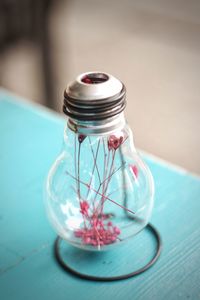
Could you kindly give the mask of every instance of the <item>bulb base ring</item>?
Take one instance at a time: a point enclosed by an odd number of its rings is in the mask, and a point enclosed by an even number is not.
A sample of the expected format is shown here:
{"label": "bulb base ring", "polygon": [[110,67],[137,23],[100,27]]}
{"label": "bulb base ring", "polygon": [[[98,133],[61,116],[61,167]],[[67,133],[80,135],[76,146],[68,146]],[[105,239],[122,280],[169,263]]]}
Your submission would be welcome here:
{"label": "bulb base ring", "polygon": [[72,268],[62,257],[60,250],[60,243],[61,243],[63,239],[62,238],[58,236],[55,241],[54,246],[54,255],[59,265],[66,271],[78,277],[86,280],[95,281],[114,281],[128,279],[128,278],[136,276],[144,272],[154,265],[160,256],[162,248],[162,240],[160,235],[157,229],[150,223],[145,227],[155,238],[156,242],[156,249],[154,254],[150,261],[142,267],[130,273],[125,274],[123,275],[106,277],[102,276],[97,276],[85,274],[78,271]]}
{"label": "bulb base ring", "polygon": [[64,90],[64,97],[63,112],[70,118],[83,121],[92,121],[103,120],[108,119],[121,113],[125,109],[126,103],[126,90],[124,85],[122,85],[122,89],[118,94],[105,98],[89,100],[82,100],[73,98]]}

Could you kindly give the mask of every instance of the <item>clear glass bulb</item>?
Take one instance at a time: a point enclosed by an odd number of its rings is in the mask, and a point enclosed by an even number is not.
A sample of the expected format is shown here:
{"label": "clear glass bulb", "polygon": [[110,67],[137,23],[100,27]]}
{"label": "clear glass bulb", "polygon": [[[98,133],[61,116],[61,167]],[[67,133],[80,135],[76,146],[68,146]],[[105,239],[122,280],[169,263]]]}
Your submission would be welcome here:
{"label": "clear glass bulb", "polygon": [[127,124],[123,129],[104,135],[85,135],[76,133],[66,127],[64,134],[64,142],[62,151],[50,170],[47,181],[46,188],[46,205],[50,221],[60,237],[77,247],[92,250],[98,250],[107,248],[121,243],[132,237],[144,228],[147,224],[151,215],[153,204],[153,194],[154,188],[152,177],[149,171],[135,150],[131,132]]}
{"label": "clear glass bulb", "polygon": [[51,223],[57,234],[69,243],[77,247],[88,250],[105,250],[118,245],[132,237],[142,230],[148,223],[152,212],[154,188],[153,180],[149,170],[136,151],[133,142],[131,130],[125,121],[123,112],[113,118],[116,124],[120,120],[120,126],[116,125],[112,130],[102,130],[101,126],[105,128],[105,124],[98,123],[98,133],[85,130],[90,125],[90,122],[81,122],[80,129],[84,127],[85,133],[80,133],[78,125],[74,130],[70,123],[71,119],[69,117],[68,124],[64,131],[64,141],[62,151],[54,163],[49,172],[46,184],[46,194],[45,199],[48,216]]}

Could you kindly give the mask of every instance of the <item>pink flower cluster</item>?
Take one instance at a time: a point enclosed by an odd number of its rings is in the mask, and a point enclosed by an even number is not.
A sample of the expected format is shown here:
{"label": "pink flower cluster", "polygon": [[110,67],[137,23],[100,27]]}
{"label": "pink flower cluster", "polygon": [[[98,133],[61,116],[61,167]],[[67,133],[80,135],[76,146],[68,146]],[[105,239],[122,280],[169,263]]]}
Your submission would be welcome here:
{"label": "pink flower cluster", "polygon": [[107,224],[103,224],[103,223],[102,219],[94,219],[93,222],[92,226],[89,228],[79,229],[75,231],[75,236],[82,239],[82,242],[85,244],[95,246],[101,246],[110,244],[115,243],[120,233],[120,229],[112,224],[112,222],[107,222]]}

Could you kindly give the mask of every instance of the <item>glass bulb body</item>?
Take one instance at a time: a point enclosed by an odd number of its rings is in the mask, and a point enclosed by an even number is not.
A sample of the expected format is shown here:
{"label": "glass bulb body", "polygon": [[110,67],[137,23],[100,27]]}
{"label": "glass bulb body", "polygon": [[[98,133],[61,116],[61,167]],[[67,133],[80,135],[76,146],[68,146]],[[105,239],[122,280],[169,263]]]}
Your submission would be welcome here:
{"label": "glass bulb body", "polygon": [[152,212],[154,188],[153,180],[149,170],[138,154],[135,149],[131,130],[125,121],[122,113],[114,119],[121,118],[123,121],[119,127],[115,126],[114,130],[97,134],[81,133],[78,127],[74,130],[69,126],[70,118],[64,132],[64,139],[62,151],[54,163],[49,172],[46,184],[46,194],[45,198],[46,206],[50,222],[59,236],[71,244],[82,249],[99,251],[108,249],[118,245],[132,237],[142,230],[148,223]]}

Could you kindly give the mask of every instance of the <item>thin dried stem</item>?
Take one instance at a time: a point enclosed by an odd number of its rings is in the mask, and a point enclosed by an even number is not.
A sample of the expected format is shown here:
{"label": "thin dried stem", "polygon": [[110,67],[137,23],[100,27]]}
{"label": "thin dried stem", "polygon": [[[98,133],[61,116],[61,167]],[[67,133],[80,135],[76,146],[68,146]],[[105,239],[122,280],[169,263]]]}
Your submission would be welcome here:
{"label": "thin dried stem", "polygon": [[102,184],[109,179],[118,171],[124,166],[125,166],[126,162],[124,162],[124,164],[123,162],[121,166],[120,166],[109,175],[101,184]]}
{"label": "thin dried stem", "polygon": [[[74,156],[74,167],[75,177],[77,177],[77,138],[75,133],[74,138],[74,149],[75,147]],[[77,183],[77,195],[78,193],[78,181]]]}
{"label": "thin dried stem", "polygon": [[[100,143],[100,139],[99,139],[97,147],[96,154],[94,154],[94,151],[92,146],[90,137],[88,137],[89,139],[89,141],[93,157],[94,161],[94,162],[92,170],[92,174],[90,180],[89,185],[91,185],[94,174],[95,168],[96,168],[99,180],[100,183],[101,181],[100,176],[98,168],[97,163],[96,164],[99,149]],[[86,196],[86,197],[87,199],[90,191],[89,188]]]}
{"label": "thin dried stem", "polygon": [[[101,196],[104,196],[104,198],[120,207],[125,210],[133,214],[135,214],[134,212],[121,205],[115,201],[99,192],[93,188],[91,187],[89,187],[89,185],[81,180],[79,179],[79,185],[80,183],[82,184],[86,186],[86,187],[91,189],[96,193]],[[65,173],[75,180],[78,180],[78,179],[73,176],[73,175],[68,172]]]}

